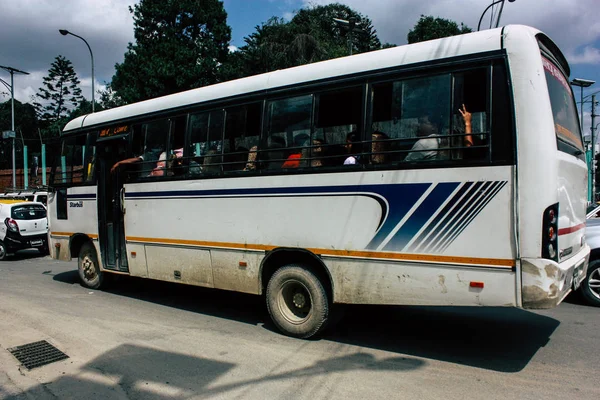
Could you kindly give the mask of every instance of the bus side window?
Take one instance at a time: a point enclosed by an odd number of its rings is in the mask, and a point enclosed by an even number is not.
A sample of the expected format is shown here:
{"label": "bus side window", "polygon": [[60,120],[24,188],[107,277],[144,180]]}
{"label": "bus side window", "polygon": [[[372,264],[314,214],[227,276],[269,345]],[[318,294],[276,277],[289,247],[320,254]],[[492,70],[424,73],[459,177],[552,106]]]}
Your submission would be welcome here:
{"label": "bus side window", "polygon": [[222,164],[224,114],[224,110],[215,110],[208,112],[204,112],[196,114],[190,116],[189,129],[188,129],[190,148],[189,147],[190,161],[190,167],[189,172],[190,176],[195,176],[206,173],[211,174],[217,174],[221,172]]}
{"label": "bus side window", "polygon": [[[344,165],[345,161],[349,159],[347,166],[351,161],[361,165],[367,160],[365,150],[367,146],[362,145],[361,125],[363,86],[357,86],[333,91],[324,92],[317,95],[317,103],[315,121],[315,128],[312,132],[310,154],[311,166],[337,166]],[[347,145],[347,138],[352,138],[351,145]]]}
{"label": "bus side window", "polygon": [[[452,114],[453,118],[452,123],[453,128],[451,142],[451,159],[463,159],[471,161],[476,160],[490,160],[489,150],[488,103],[488,68],[478,68],[462,72],[453,74],[454,86],[454,102],[452,108]],[[465,146],[465,124],[462,115],[458,110],[464,106],[467,111],[471,114],[471,146]]]}
{"label": "bus side window", "polygon": [[225,171],[239,171],[244,169],[248,159],[250,149],[258,146],[261,128],[261,114],[262,110],[261,103],[254,103],[226,109],[225,136],[223,144],[224,162],[223,166]]}
{"label": "bus side window", "polygon": [[164,176],[166,168],[166,159],[167,161],[166,147],[170,124],[169,119],[161,119],[144,125],[145,136],[144,147],[141,154],[134,154],[134,156],[141,158],[141,177],[157,177]]}
{"label": "bus side window", "polygon": [[85,182],[90,183],[94,183],[95,181],[96,144],[98,133],[97,131],[93,131],[88,134],[86,149],[84,156],[84,167]]}
{"label": "bus side window", "polygon": [[[282,168],[292,154],[298,154],[307,143],[298,144],[302,137],[309,138],[311,122],[313,97],[312,94],[276,100],[268,102],[268,111],[267,150],[259,152],[259,159],[264,161],[265,167],[269,169],[277,169]],[[306,166],[297,156],[298,166]]]}
{"label": "bus side window", "polygon": [[87,133],[69,138],[62,143],[62,149],[56,170],[54,172],[53,184],[80,184],[84,182],[84,158],[86,151],[86,147]]}
{"label": "bus side window", "polygon": [[185,173],[184,166],[188,164],[188,160],[183,158],[185,138],[186,116],[180,116],[170,119],[170,128],[168,145],[167,150],[167,168],[166,166],[167,176],[180,176]]}
{"label": "bus side window", "polygon": [[431,162],[448,159],[448,138],[450,115],[450,89],[451,81],[449,73],[426,77],[373,84],[372,101],[372,139],[376,141],[371,145],[378,147],[386,146],[385,157],[376,152],[379,157],[372,157],[371,162],[381,163],[383,157],[386,163],[402,161],[415,162],[427,161]]}

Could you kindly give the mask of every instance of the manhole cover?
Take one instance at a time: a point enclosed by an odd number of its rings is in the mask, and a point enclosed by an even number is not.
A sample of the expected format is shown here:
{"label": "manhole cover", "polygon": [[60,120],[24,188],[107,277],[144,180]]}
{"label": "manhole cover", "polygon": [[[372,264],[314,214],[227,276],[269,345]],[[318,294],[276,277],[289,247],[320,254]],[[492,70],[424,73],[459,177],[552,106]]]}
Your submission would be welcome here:
{"label": "manhole cover", "polygon": [[35,342],[11,348],[7,350],[15,356],[20,363],[28,369],[32,369],[68,358],[68,356],[43,339],[42,341]]}

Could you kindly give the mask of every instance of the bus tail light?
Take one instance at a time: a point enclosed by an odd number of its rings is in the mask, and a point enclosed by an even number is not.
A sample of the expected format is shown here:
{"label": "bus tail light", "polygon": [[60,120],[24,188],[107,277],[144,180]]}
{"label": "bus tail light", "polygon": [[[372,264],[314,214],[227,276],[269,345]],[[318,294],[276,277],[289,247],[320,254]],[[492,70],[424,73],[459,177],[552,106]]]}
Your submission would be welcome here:
{"label": "bus tail light", "polygon": [[4,222],[7,227],[9,231],[15,232],[19,232],[19,228],[17,223],[14,219],[10,218],[6,218]]}
{"label": "bus tail light", "polygon": [[558,202],[548,207],[543,213],[542,230],[542,258],[550,259],[554,261],[558,262]]}

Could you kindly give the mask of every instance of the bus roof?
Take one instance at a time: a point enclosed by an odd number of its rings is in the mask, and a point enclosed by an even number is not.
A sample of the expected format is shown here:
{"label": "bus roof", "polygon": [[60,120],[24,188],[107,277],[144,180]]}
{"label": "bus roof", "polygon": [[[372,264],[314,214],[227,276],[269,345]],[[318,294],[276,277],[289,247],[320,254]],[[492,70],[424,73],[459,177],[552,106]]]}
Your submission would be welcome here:
{"label": "bus roof", "polygon": [[540,31],[531,27],[520,25],[509,25],[505,27],[476,32],[391,48],[294,67],[216,84],[143,101],[79,117],[67,123],[63,131],[64,134],[84,128],[104,125],[112,122],[133,118],[144,115],[182,108],[207,101],[222,100],[236,96],[283,88],[291,85],[384,69],[400,65],[408,65],[437,59],[441,59],[502,49],[502,35],[507,33],[533,39]]}

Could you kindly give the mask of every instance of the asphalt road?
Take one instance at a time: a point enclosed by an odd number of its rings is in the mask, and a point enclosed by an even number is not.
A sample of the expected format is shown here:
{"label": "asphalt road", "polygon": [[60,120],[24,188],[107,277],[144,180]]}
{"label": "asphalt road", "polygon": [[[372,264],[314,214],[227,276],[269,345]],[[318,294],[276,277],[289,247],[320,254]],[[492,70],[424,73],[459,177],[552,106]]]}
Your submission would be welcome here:
{"label": "asphalt road", "polygon": [[[278,334],[269,319],[262,297],[135,279],[121,279],[102,292],[79,286],[75,262],[67,263],[40,257],[33,251],[0,263],[0,398],[37,399],[380,399],[600,399],[600,309],[584,306],[575,295],[554,310],[532,312],[515,309],[415,307],[348,307],[345,319],[318,340],[297,340]],[[68,355],[68,359],[30,370],[21,366],[8,349],[44,339]]]}

